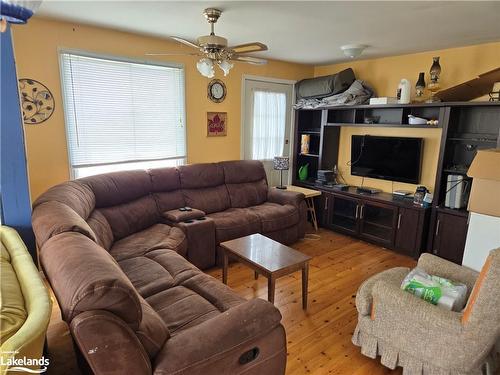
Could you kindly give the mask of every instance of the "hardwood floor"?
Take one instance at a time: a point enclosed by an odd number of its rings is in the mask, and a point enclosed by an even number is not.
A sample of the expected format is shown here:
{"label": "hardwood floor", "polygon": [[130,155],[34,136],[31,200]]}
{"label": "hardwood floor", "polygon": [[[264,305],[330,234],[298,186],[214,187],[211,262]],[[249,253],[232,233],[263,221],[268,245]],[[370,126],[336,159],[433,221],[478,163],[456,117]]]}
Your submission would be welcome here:
{"label": "hardwood floor", "polygon": [[[314,258],[310,261],[309,280],[309,302],[307,311],[302,310],[301,295],[301,275],[300,271],[277,280],[276,285],[275,305],[279,308],[283,317],[282,322],[286,330],[288,352],[287,375],[306,374],[353,374],[358,375],[401,374],[400,369],[392,371],[382,366],[378,360],[373,360],[361,355],[360,349],[351,343],[351,337],[357,321],[357,313],[355,307],[355,294],[360,284],[370,276],[386,269],[398,266],[414,267],[416,263],[413,259],[398,254],[380,247],[329,231],[320,229],[319,240],[303,239],[292,247]],[[79,374],[74,355],[70,336],[65,323],[61,321],[59,310],[55,303],[48,333],[48,343],[51,362],[48,373],[56,375]],[[264,277],[254,280],[253,271],[243,265],[235,263],[230,265],[228,273],[228,285],[244,298],[267,298],[267,282]],[[207,272],[221,281],[222,275],[221,269],[213,269]]]}

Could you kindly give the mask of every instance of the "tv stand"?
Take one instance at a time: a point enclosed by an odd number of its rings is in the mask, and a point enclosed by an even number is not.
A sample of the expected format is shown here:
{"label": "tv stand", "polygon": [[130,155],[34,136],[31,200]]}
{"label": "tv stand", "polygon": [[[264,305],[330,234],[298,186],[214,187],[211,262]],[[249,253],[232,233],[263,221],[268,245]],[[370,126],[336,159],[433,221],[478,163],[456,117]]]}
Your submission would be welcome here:
{"label": "tv stand", "polygon": [[360,194],[377,194],[383,191],[380,191],[382,190],[376,188],[364,186],[360,186],[356,188],[356,192]]}
{"label": "tv stand", "polygon": [[[360,204],[369,200],[386,205],[397,207],[396,221],[402,211],[401,227],[410,213],[419,221],[422,214],[431,211],[429,223],[425,229],[428,234],[425,250],[461,265],[467,233],[468,209],[451,210],[440,206],[446,197],[447,187],[447,175],[452,174],[464,174],[471,162],[474,152],[466,150],[465,145],[473,143],[473,149],[486,149],[500,146],[500,102],[441,102],[435,103],[375,105],[357,105],[295,110],[294,156],[291,171],[293,184],[320,190],[325,192],[318,205],[322,210],[334,200],[326,186],[319,187],[315,186],[318,170],[331,170],[345,160],[339,160],[339,153],[344,154],[349,144],[340,144],[341,130],[347,127],[360,129],[356,134],[370,134],[371,129],[378,129],[380,135],[391,135],[384,130],[413,129],[418,137],[418,127],[436,133],[435,137],[439,140],[439,146],[435,148],[438,158],[434,184],[425,182],[433,192],[434,198],[431,209],[422,211],[414,208],[410,198],[401,197],[393,199],[391,195],[386,193],[372,194],[356,194],[356,189],[351,188],[349,197],[357,200],[353,207],[347,206],[351,211],[344,221],[355,228],[342,230],[339,217],[333,222],[327,220],[323,226],[368,239],[366,231],[373,229],[377,225],[366,224],[359,218]],[[383,224],[379,229],[374,241],[388,247],[392,246],[396,249],[401,249],[401,229],[392,229],[393,240]],[[408,115],[438,120],[438,126],[408,124]],[[309,154],[301,154],[301,135],[309,135]],[[298,170],[304,165],[308,165],[308,179],[304,181],[299,180]],[[378,118],[378,124],[366,124],[365,119]],[[434,173],[434,166],[425,164],[422,168]],[[408,232],[408,242],[415,240],[415,232]],[[418,241],[421,231],[420,224],[407,227],[415,229],[418,225]],[[360,183],[349,179],[344,183],[349,184]],[[391,219],[395,216],[389,212]],[[329,197],[325,203],[324,197]],[[414,191],[414,187],[408,189]]]}
{"label": "tv stand", "polygon": [[341,191],[323,187],[315,187],[323,193],[316,200],[316,212],[321,226],[339,232],[380,245],[416,259],[424,249],[425,239],[427,235],[427,225],[431,209],[413,205],[413,200],[394,197],[389,193],[381,192],[377,194],[359,193],[356,187],[351,187],[345,191]]}

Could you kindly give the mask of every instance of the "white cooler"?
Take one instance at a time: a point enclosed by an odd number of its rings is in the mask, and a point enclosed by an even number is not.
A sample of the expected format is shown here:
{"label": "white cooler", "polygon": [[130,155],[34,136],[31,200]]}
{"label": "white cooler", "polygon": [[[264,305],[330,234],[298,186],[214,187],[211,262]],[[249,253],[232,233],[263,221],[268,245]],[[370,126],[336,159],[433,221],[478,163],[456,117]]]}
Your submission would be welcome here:
{"label": "white cooler", "polygon": [[471,212],[469,219],[469,223],[463,260],[462,265],[473,269],[477,271],[480,271],[488,255],[490,250],[495,249],[500,247],[500,217],[498,217]]}

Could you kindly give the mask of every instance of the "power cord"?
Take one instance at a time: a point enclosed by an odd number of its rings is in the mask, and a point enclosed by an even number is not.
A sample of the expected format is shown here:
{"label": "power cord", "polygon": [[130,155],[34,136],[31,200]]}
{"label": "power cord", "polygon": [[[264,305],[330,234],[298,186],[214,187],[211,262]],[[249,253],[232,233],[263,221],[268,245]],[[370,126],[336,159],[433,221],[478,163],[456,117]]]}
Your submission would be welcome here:
{"label": "power cord", "polygon": [[365,145],[365,141],[366,135],[363,135],[361,146],[361,149],[358,157],[353,163],[350,159],[346,164],[348,166],[352,166],[359,162],[363,154],[363,150]]}
{"label": "power cord", "polygon": [[[466,179],[468,180],[462,180],[457,182],[447,190],[446,190],[444,194],[445,194],[445,201],[446,199],[446,194],[450,191],[452,190],[457,186],[463,183],[465,186],[464,185],[464,190],[467,190],[470,182],[470,180]],[[438,202],[438,206],[439,206],[444,202],[442,201],[440,202]]]}

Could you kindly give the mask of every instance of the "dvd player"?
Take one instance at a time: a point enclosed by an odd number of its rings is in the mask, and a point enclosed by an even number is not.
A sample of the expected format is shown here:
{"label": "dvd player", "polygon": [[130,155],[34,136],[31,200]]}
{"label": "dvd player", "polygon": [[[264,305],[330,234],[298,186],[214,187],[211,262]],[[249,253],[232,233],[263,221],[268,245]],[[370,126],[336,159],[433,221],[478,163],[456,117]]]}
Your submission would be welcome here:
{"label": "dvd player", "polygon": [[356,190],[357,193],[366,194],[376,194],[381,192],[381,190],[376,188],[369,187],[363,186],[358,186]]}

